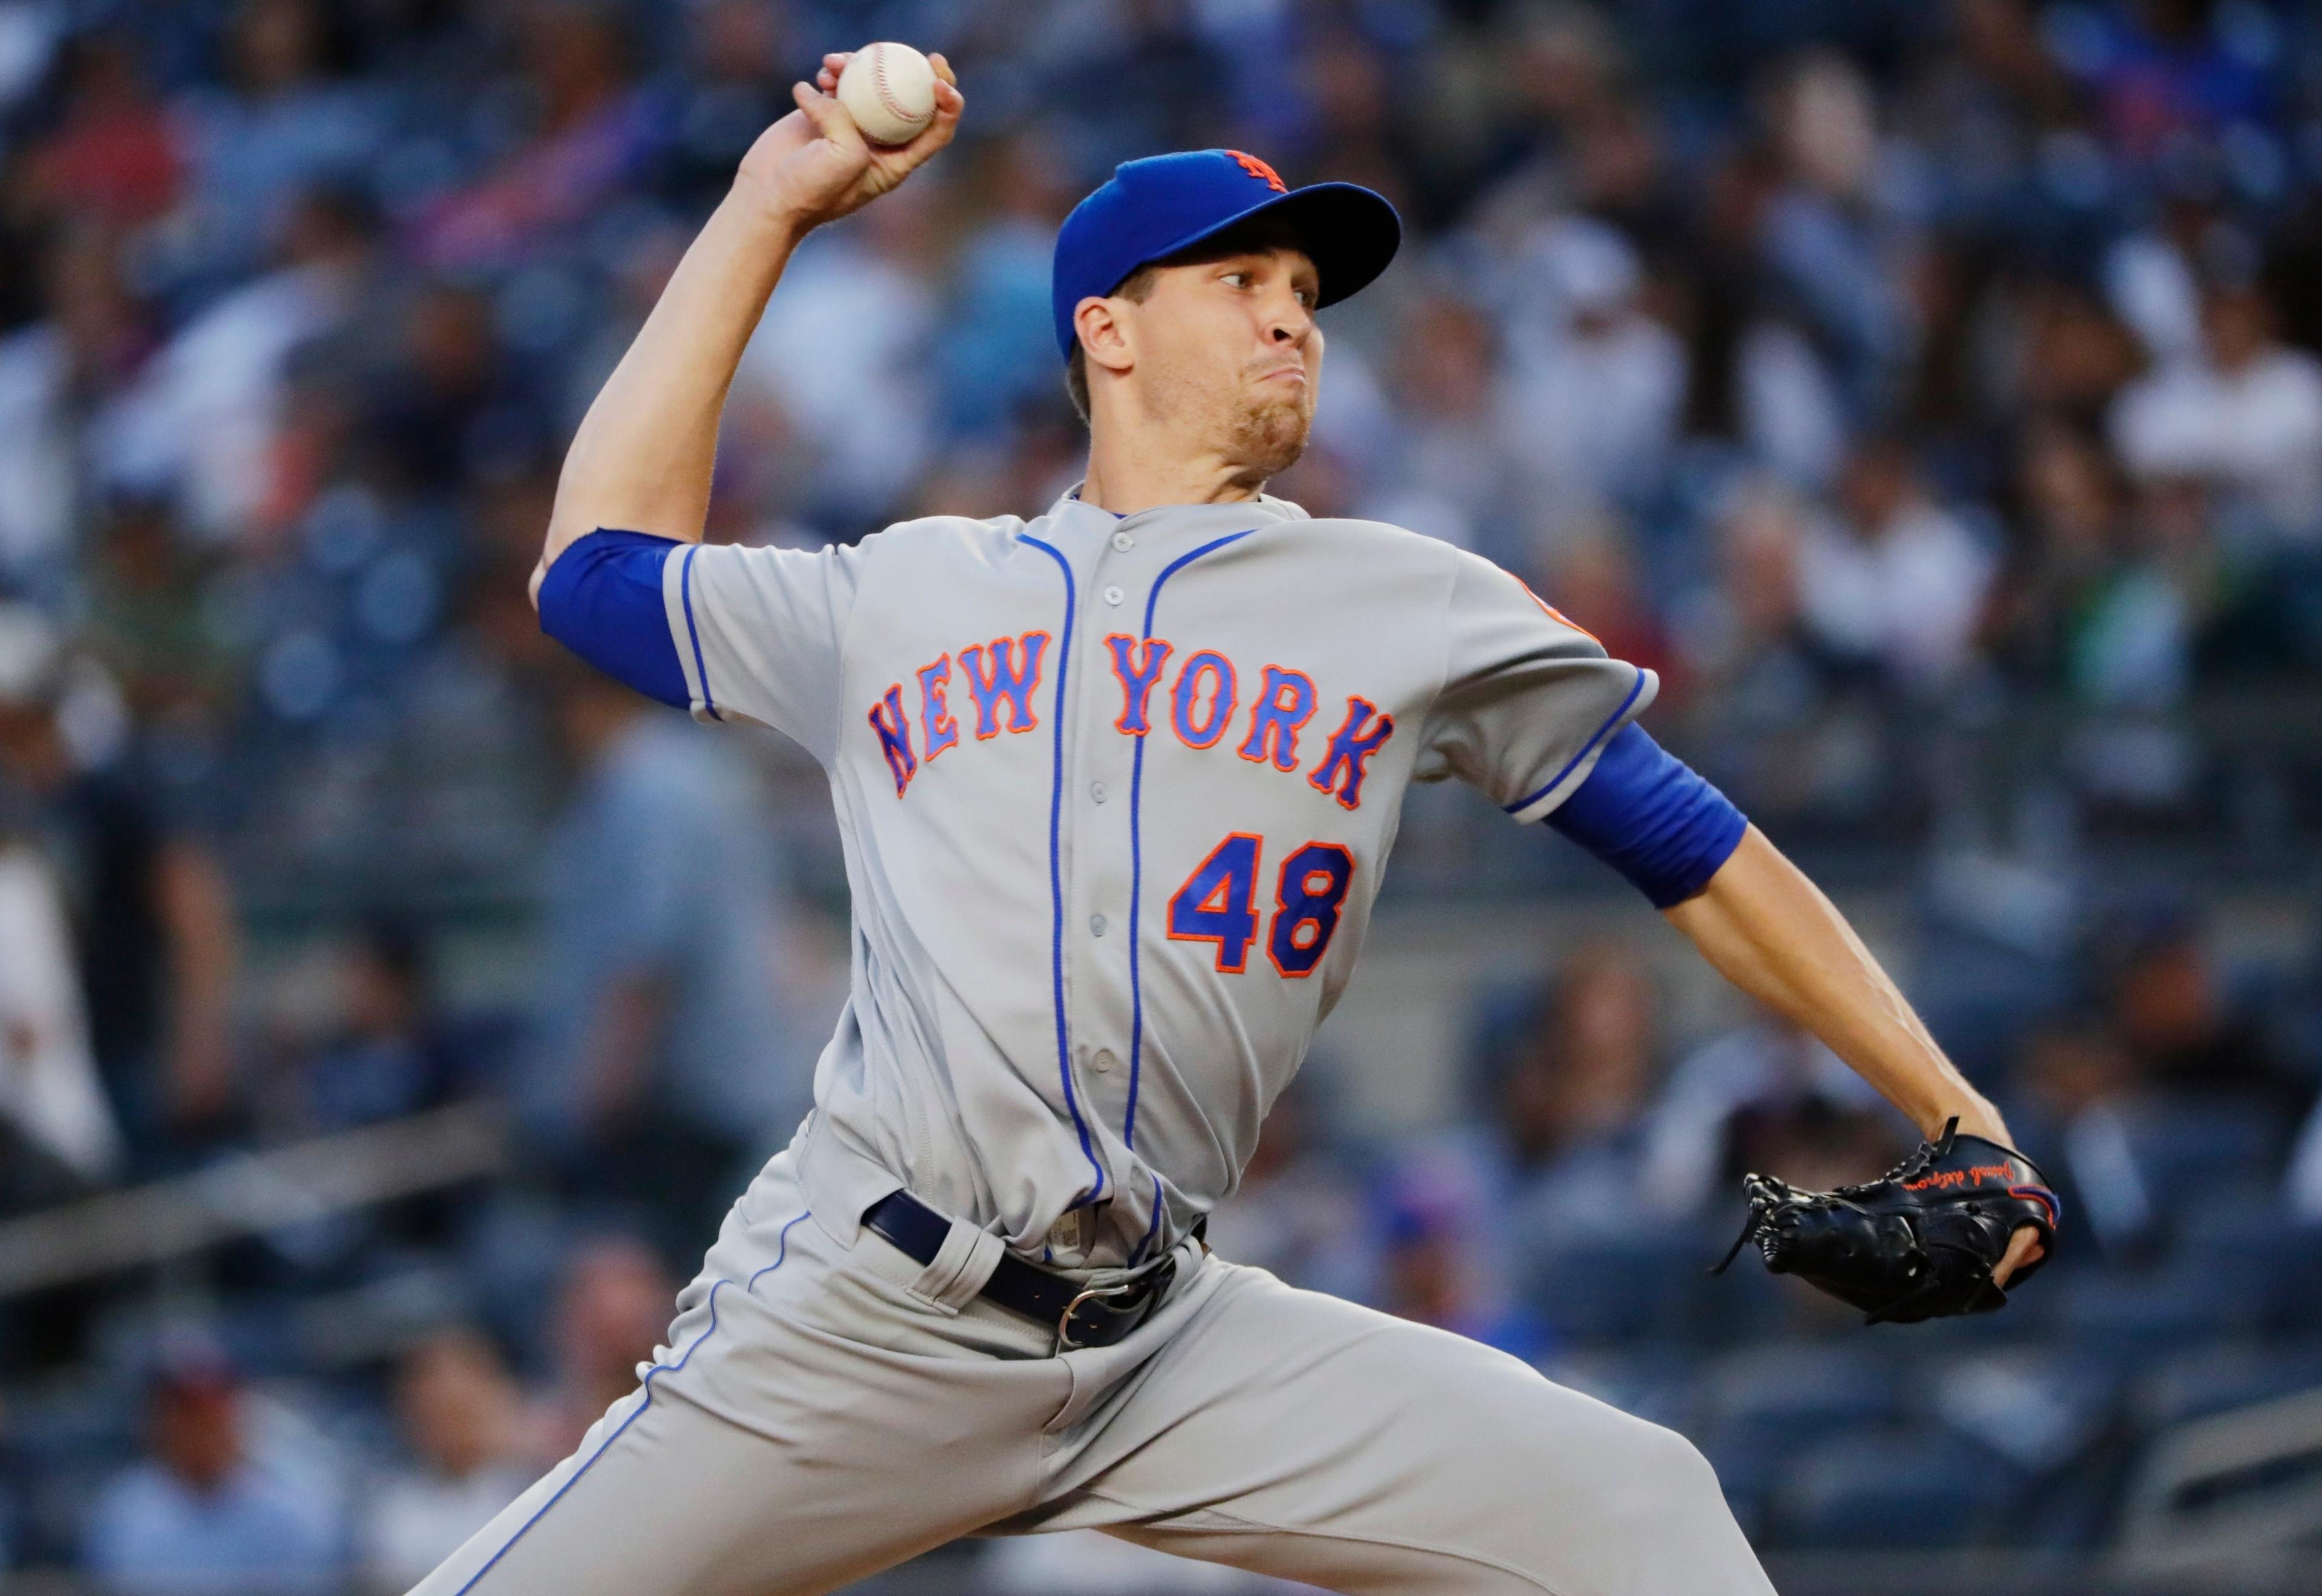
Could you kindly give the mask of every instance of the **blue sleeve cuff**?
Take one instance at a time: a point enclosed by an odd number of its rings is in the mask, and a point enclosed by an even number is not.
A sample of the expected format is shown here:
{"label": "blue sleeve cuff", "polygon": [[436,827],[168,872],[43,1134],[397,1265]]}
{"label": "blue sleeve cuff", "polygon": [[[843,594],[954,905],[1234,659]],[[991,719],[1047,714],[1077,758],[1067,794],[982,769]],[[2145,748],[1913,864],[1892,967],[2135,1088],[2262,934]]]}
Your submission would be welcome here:
{"label": "blue sleeve cuff", "polygon": [[663,581],[667,555],[681,544],[673,540],[630,531],[599,529],[573,542],[551,564],[538,593],[538,613],[543,631],[588,662],[648,697],[675,707],[688,708],[690,700],[666,609]]}
{"label": "blue sleeve cuff", "polygon": [[1714,787],[1660,747],[1633,722],[1611,739],[1588,778],[1547,818],[1548,824],[1623,875],[1659,909],[1672,907],[1701,892],[1739,844],[1749,825],[1738,809]]}

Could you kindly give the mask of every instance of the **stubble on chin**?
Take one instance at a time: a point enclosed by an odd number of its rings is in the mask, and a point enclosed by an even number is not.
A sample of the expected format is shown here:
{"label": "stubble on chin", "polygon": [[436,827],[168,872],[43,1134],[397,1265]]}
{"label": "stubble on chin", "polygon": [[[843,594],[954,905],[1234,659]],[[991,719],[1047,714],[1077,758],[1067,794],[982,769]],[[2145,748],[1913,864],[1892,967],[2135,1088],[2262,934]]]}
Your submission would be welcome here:
{"label": "stubble on chin", "polygon": [[1234,411],[1228,435],[1228,457],[1245,464],[1260,478],[1269,478],[1286,470],[1302,457],[1309,439],[1312,417],[1301,392],[1299,396],[1245,397]]}

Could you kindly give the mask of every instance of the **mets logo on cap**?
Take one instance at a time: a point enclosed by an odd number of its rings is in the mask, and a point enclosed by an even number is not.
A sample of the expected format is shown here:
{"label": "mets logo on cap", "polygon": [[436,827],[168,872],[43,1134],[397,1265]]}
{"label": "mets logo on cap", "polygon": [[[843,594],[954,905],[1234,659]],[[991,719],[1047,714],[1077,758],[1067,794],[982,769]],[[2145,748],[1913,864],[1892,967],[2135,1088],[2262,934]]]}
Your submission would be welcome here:
{"label": "mets logo on cap", "polygon": [[1275,193],[1288,193],[1287,187],[1274,168],[1267,162],[1253,155],[1236,150],[1223,151],[1242,167],[1250,176],[1263,181]]}

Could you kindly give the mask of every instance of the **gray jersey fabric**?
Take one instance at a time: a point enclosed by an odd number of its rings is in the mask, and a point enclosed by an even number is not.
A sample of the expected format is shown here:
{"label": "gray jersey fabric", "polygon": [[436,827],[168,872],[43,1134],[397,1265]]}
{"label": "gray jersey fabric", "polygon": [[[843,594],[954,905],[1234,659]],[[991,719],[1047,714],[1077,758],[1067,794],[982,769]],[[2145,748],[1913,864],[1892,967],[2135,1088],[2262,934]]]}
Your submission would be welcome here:
{"label": "gray jersey fabric", "polygon": [[1502,570],[1447,544],[1375,522],[1312,519],[1284,500],[1159,508],[1120,518],[1067,496],[1038,519],[932,517],[823,552],[689,545],[666,560],[663,596],[697,718],[770,725],[803,743],[827,768],[845,844],[855,914],[851,997],[820,1062],[798,1172],[817,1223],[850,1246],[864,1208],[899,1187],[1057,1267],[1130,1266],[1170,1250],[1239,1179],[1264,1117],[1352,975],[1409,782],[1461,778],[1526,822],[1546,816],[1586,778],[1606,740],[1652,701],[1653,673],[1616,660]]}

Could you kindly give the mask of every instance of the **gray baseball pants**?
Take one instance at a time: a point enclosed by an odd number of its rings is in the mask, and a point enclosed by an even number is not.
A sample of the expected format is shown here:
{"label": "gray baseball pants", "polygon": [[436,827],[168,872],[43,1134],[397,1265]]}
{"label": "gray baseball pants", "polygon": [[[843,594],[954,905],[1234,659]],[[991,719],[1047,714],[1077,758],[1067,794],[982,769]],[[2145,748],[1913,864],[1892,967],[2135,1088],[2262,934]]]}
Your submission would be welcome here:
{"label": "gray baseball pants", "polygon": [[809,1218],[787,1153],[772,1162],[729,1214],[641,1388],[609,1409],[580,1446],[418,1586],[413,1596],[766,1596],[827,1591],[965,1534],[1096,1528],[1159,1549],[1352,1593],[1552,1592],[1557,1596],[1770,1596],[1771,1590],[1700,1454],[1679,1436],[1550,1382],[1522,1362],[1459,1337],[1286,1285],[1184,1244],[1176,1285],[1155,1317],[1115,1346],[1054,1354],[1050,1331],[975,1297],[955,1258],[975,1234],[959,1224],[946,1254],[926,1269],[867,1230],[847,1249]]}

